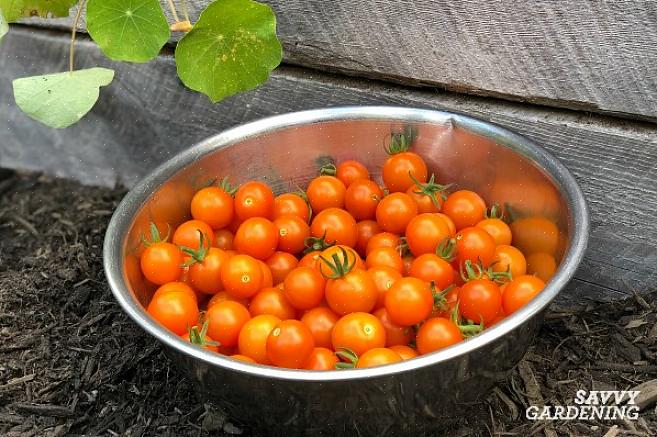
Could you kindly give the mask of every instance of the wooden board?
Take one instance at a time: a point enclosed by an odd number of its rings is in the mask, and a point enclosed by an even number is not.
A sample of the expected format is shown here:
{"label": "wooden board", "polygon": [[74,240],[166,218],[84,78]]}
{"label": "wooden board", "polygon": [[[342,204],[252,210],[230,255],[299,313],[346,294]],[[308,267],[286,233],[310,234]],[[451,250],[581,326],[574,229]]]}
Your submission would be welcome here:
{"label": "wooden board", "polygon": [[[554,106],[620,114],[634,118],[657,119],[657,34],[657,3],[651,0],[611,1],[592,1],[538,0],[522,2],[506,0],[483,1],[473,0],[266,0],[277,13],[279,34],[284,45],[286,63],[415,85],[428,85],[459,92],[502,97]],[[191,17],[196,17],[209,0],[190,0]],[[67,20],[57,20],[55,24],[66,25]]]}
{"label": "wooden board", "polygon": [[[6,60],[0,74],[0,166],[38,170],[92,184],[110,185],[117,183],[131,185],[165,159],[203,138],[240,123],[269,115],[304,109],[341,105],[368,104],[388,104],[435,108],[467,113],[502,125],[522,133],[543,145],[565,163],[579,180],[590,205],[592,221],[592,233],[587,256],[563,300],[618,298],[633,289],[641,292],[655,289],[657,281],[657,127],[653,125],[471,97],[406,88],[383,83],[348,79],[296,68],[280,68],[266,85],[252,92],[233,97],[218,105],[211,105],[204,96],[187,91],[176,78],[172,57],[162,57],[146,65],[113,64],[117,71],[115,82],[101,92],[100,104],[80,123],[66,130],[49,129],[29,119],[15,107],[11,93],[11,79],[21,76],[67,69],[67,36],[16,28],[0,46],[0,59]],[[93,44],[81,40],[78,58],[81,67],[107,63]]]}

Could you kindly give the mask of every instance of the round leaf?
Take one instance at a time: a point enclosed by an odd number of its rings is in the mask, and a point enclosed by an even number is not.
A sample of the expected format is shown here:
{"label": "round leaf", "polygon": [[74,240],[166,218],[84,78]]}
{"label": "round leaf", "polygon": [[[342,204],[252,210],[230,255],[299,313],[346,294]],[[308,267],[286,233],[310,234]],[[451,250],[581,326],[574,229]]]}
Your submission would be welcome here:
{"label": "round leaf", "polygon": [[236,93],[252,89],[266,81],[271,71],[280,64],[282,56],[282,48],[276,36],[276,17],[269,6],[250,0],[216,0],[205,9],[192,29],[179,42],[175,51],[175,57],[178,75],[187,87],[205,94],[214,102]]}
{"label": "round leaf", "polygon": [[168,23],[158,0],[89,0],[87,7],[87,30],[106,56],[112,60],[142,63],[150,60],[157,56],[170,36]]}
{"label": "round leaf", "polygon": [[96,102],[99,96],[99,87],[108,85],[113,79],[115,71],[105,68],[92,68],[82,70],[16,79],[13,83],[14,97],[18,106],[28,115],[34,119],[54,128],[65,128],[76,122],[89,112]]}
{"label": "round leaf", "polygon": [[13,22],[22,17],[31,17],[35,16],[47,18],[50,17],[67,17],[72,6],[76,4],[78,0],[0,0],[0,8],[3,12],[7,22]]}

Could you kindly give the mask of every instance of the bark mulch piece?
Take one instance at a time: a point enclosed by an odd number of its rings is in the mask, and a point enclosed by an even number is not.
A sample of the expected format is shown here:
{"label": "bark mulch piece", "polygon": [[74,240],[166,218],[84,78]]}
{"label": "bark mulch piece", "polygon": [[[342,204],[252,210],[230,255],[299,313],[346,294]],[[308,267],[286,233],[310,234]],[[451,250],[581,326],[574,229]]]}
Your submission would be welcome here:
{"label": "bark mulch piece", "polygon": [[[219,410],[197,398],[192,384],[172,368],[161,347],[125,316],[108,289],[102,272],[102,242],[107,222],[125,191],[81,186],[74,182],[0,170],[0,436],[114,435],[250,435],[248,424],[235,424]],[[657,295],[647,290],[639,297],[615,303],[587,303],[571,308],[554,306],[531,350],[505,381],[501,382],[481,405],[473,406],[467,417],[459,420],[449,435],[572,436],[656,435],[657,421],[655,406],[657,399]],[[572,405],[576,390],[627,390],[642,384],[644,389],[639,401],[643,411],[637,421],[531,422],[524,417],[528,405]]]}

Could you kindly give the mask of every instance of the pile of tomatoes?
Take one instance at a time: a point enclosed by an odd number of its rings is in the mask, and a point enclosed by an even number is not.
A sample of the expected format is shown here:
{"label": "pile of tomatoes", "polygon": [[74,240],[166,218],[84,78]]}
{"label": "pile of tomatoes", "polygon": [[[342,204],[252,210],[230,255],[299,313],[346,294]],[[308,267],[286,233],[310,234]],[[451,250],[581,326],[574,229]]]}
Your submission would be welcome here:
{"label": "pile of tomatoes", "polygon": [[525,231],[543,218],[521,218],[508,225],[499,206],[489,208],[476,192],[465,190],[448,191],[451,187],[438,184],[421,156],[411,151],[404,136],[393,136],[381,171],[383,186],[371,179],[367,167],[353,160],[323,167],[304,191],[275,195],[267,184],[253,180],[233,189],[226,179],[196,191],[190,205],[192,219],[172,229],[152,223],[150,237],[143,237],[144,249],[139,262],[145,279],[157,286],[146,311],[169,330],[195,344],[238,360],[288,368],[323,370],[371,367],[397,362],[448,347],[482,331],[525,305],[541,291],[556,268],[553,246],[557,226],[551,225],[538,237],[550,241],[532,241],[536,234]]}

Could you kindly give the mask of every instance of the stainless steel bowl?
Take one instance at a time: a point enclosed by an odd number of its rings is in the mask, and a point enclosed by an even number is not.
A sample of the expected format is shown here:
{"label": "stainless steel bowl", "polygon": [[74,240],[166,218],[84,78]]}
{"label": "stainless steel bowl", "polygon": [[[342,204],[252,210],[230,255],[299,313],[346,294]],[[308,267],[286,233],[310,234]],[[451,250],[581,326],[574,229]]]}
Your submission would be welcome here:
{"label": "stainless steel bowl", "polygon": [[[547,306],[571,279],[585,252],[589,229],[587,210],[580,188],[568,170],[546,151],[525,138],[500,127],[467,116],[429,110],[389,107],[345,107],[285,114],[242,125],[209,138],[161,165],[128,193],[112,217],[104,242],[104,265],[110,287],[125,311],[146,331],[166,346],[170,358],[235,420],[263,429],[272,434],[298,433],[311,435],[359,432],[364,435],[397,434],[434,429],[447,417],[456,415],[462,406],[478,400],[520,360],[540,327]],[[338,161],[352,158],[368,164],[370,172],[378,179],[384,155],[383,143],[391,132],[411,127],[417,134],[413,149],[422,154],[439,181],[481,192],[488,202],[509,203],[517,216],[541,216],[558,225],[560,242],[555,252],[560,267],[541,294],[528,305],[486,332],[442,351],[388,366],[350,371],[312,372],[251,365],[194,347],[161,327],[143,309],[154,289],[142,280],[138,269],[139,237],[151,220],[176,225],[189,217],[189,202],[195,190],[210,179],[227,176],[236,184],[252,179],[265,180],[279,191],[302,187],[328,158]]]}

